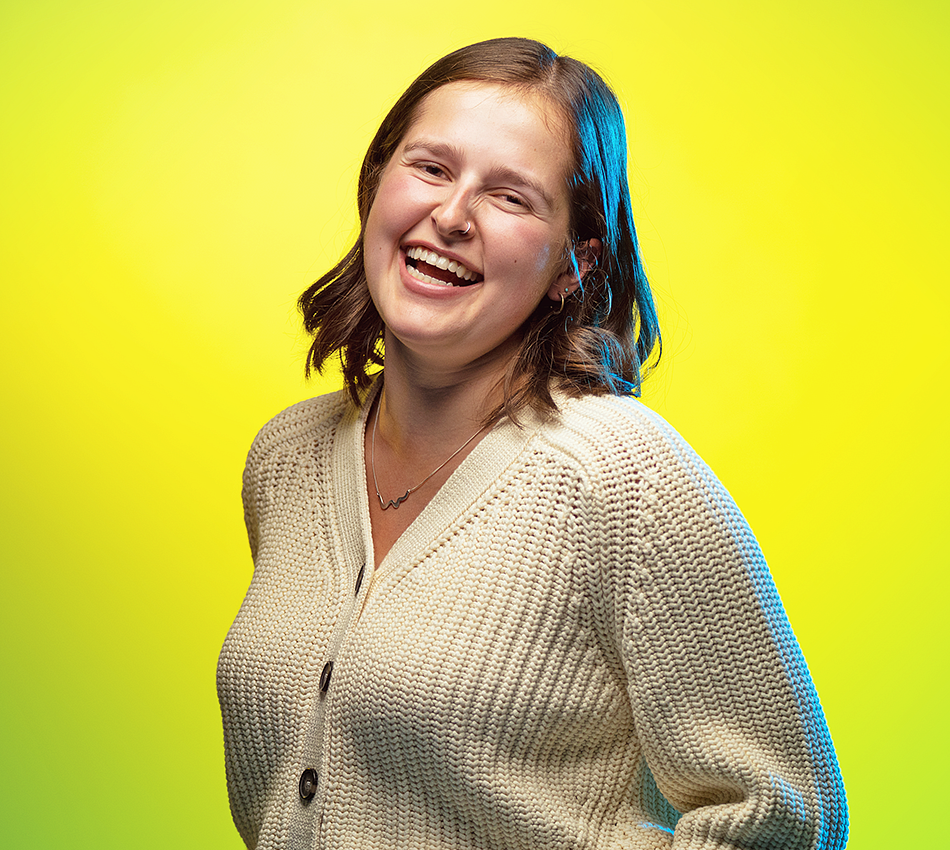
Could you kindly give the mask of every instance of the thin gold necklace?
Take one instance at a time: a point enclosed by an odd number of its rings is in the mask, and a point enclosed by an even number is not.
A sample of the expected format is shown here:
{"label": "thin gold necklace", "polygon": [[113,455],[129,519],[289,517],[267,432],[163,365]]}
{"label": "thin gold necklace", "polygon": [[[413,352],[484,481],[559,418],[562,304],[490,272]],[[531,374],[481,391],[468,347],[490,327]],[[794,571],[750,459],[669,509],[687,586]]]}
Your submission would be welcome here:
{"label": "thin gold necklace", "polygon": [[375,449],[376,435],[381,405],[381,397],[378,402],[374,423],[372,437],[371,464],[375,489],[382,511],[391,508],[398,509],[399,505],[430,479],[463,450],[485,429],[484,425],[477,431],[443,462],[420,482],[416,485],[406,490],[403,495],[394,500],[384,500],[379,490],[376,473],[375,458]]}

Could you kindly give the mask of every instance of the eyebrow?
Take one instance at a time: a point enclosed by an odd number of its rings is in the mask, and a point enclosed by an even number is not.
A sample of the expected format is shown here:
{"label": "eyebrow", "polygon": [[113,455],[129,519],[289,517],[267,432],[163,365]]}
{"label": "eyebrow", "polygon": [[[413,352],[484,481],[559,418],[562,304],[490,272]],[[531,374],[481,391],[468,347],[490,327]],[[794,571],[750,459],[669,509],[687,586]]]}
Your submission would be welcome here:
{"label": "eyebrow", "polygon": [[[511,185],[517,188],[525,188],[539,195],[548,207],[555,208],[555,202],[541,184],[530,177],[504,165],[498,165],[491,169],[488,176],[491,181],[500,181]],[[423,139],[405,144],[402,153],[408,153],[419,150],[429,151],[436,156],[451,159],[460,160],[464,158],[461,149],[455,145]]]}

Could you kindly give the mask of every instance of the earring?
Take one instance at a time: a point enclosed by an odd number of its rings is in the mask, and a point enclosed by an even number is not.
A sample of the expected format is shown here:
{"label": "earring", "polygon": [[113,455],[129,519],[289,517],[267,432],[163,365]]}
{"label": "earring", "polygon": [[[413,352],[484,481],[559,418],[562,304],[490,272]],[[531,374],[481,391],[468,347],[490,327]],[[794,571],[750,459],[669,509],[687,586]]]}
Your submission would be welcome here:
{"label": "earring", "polygon": [[570,293],[570,288],[566,288],[560,295],[560,304],[558,308],[555,312],[555,316],[559,314],[563,311],[565,303],[566,298]]}

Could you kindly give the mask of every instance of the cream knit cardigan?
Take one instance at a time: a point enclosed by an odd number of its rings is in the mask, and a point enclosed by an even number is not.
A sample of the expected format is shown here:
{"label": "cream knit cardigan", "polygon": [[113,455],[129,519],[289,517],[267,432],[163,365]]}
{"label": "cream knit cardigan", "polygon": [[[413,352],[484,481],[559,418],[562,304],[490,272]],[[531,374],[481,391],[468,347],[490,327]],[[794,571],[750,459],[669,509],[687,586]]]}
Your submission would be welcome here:
{"label": "cream knit cardigan", "polygon": [[[218,686],[224,725],[228,788],[234,821],[248,847],[263,850],[598,850],[844,848],[847,830],[844,792],[830,737],[808,672],[755,539],[727,492],[693,451],[662,419],[631,398],[595,397],[563,401],[558,417],[499,423],[475,448],[374,571],[363,456],[364,414],[339,393],[298,403],[269,422],[253,442],[245,471],[244,504],[254,566],[253,580],[219,657]],[[315,795],[305,802],[297,786],[308,767],[318,775]]]}

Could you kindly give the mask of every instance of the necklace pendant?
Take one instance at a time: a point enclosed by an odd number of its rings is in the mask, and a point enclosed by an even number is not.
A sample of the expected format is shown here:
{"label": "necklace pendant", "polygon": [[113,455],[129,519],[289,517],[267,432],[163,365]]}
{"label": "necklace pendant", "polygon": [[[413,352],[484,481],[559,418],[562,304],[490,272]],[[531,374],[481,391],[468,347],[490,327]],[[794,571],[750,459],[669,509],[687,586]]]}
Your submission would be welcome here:
{"label": "necklace pendant", "polygon": [[378,496],[382,510],[386,510],[390,508],[398,509],[399,505],[409,497],[411,490],[407,490],[403,495],[394,500],[384,500],[381,494],[377,491]]}

